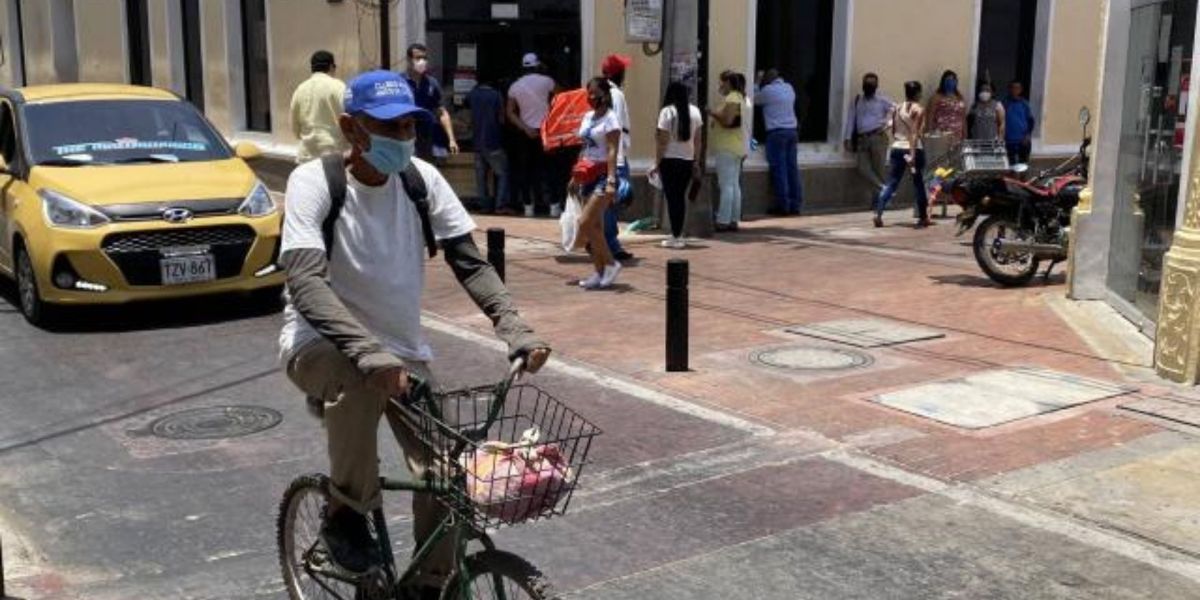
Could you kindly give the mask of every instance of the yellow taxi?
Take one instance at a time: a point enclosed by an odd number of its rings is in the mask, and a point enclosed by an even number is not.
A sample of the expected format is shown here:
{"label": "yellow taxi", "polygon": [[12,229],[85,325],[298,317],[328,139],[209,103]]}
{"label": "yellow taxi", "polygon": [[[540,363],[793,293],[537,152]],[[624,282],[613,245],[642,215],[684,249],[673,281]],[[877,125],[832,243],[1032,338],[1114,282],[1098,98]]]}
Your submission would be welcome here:
{"label": "yellow taxi", "polygon": [[0,272],[15,278],[20,310],[30,323],[43,324],[57,305],[108,304],[228,292],[271,292],[283,284],[283,275],[275,265],[280,239],[281,209],[245,162],[259,153],[250,143],[232,148],[198,110],[170,92],[146,87],[99,84],[65,84],[0,91]]}

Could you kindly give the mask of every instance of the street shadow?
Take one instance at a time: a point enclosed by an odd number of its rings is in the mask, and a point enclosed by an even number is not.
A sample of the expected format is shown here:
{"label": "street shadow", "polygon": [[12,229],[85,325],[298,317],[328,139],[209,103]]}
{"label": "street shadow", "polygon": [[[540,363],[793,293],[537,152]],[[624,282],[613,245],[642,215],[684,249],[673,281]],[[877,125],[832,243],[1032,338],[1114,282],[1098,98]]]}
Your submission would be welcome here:
{"label": "street shadow", "polygon": [[930,280],[939,285],[956,285],[962,287],[1005,289],[1017,289],[1029,287],[1048,287],[1066,284],[1066,276],[1065,272],[1053,273],[1047,280],[1039,273],[1027,285],[1010,287],[1000,285],[984,275],[953,274],[949,275],[937,275],[929,276]]}
{"label": "street shadow", "polygon": [[[258,318],[280,312],[283,306],[281,289],[273,288],[269,291],[223,294],[181,299],[136,302],[122,305],[53,306],[51,318],[43,328],[46,332],[62,334],[83,333],[114,333],[182,328]],[[16,288],[11,281],[4,280],[0,287],[0,313],[19,314]]]}

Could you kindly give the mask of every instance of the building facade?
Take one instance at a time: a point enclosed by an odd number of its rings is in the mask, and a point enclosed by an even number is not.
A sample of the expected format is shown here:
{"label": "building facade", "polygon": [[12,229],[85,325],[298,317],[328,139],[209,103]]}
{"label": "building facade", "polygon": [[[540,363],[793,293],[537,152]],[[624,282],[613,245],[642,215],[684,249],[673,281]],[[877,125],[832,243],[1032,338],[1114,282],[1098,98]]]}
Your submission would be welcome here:
{"label": "building facade", "polygon": [[[122,81],[160,86],[192,100],[232,139],[256,141],[269,153],[285,157],[294,151],[287,114],[291,91],[307,77],[310,52],[323,48],[336,53],[343,78],[382,64],[403,69],[405,46],[418,40],[430,46],[433,66],[451,100],[456,130],[469,149],[469,113],[458,104],[463,92],[482,79],[503,82],[516,74],[522,52],[538,50],[562,84],[571,88],[597,72],[600,58],[615,51],[634,57],[626,85],[631,109],[634,173],[643,173],[651,162],[664,59],[654,43],[628,42],[625,0],[521,0],[509,3],[480,0],[0,0],[0,32],[4,32],[0,83],[11,86],[68,81]],[[901,99],[904,80],[919,80],[932,92],[944,69],[957,71],[965,95],[972,96],[976,79],[989,78],[1002,90],[1011,79],[1023,80],[1039,120],[1034,137],[1034,156],[1070,155],[1079,140],[1075,116],[1082,105],[1095,106],[1105,0],[672,0],[698,3],[703,18],[697,36],[704,67],[702,100],[716,97],[717,74],[730,68],[752,75],[772,66],[797,87],[806,203],[813,210],[862,209],[866,195],[841,144],[843,125],[863,73],[878,72],[884,93]],[[747,158],[747,212],[760,212],[767,204],[766,162],[760,150]],[[465,196],[474,193],[465,167],[464,176],[451,179]]]}
{"label": "building facade", "polygon": [[1109,0],[1104,17],[1101,78],[1098,84],[1099,108],[1092,161],[1092,204],[1077,212],[1070,295],[1077,300],[1105,300],[1155,342],[1155,366],[1161,375],[1177,381],[1195,384],[1200,373],[1200,319],[1195,317],[1200,289],[1200,206],[1194,197],[1200,193],[1200,162],[1194,160],[1194,146],[1200,139],[1195,135],[1197,91],[1189,84],[1197,73],[1193,58],[1197,40],[1197,0]]}

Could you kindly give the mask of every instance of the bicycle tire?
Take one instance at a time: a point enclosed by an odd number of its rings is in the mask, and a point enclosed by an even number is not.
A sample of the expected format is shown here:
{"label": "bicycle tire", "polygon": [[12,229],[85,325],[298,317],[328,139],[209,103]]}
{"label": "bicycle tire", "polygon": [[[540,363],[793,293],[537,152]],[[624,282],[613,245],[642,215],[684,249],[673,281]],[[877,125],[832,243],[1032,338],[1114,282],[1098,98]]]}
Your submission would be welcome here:
{"label": "bicycle tire", "polygon": [[[462,585],[461,572],[456,572],[448,581],[442,592],[441,600],[472,600],[481,598],[490,599],[498,598],[495,593],[497,586],[509,592],[503,597],[508,600],[560,600],[541,571],[521,557],[507,552],[496,550],[484,550],[467,557],[465,561],[466,569],[470,578],[472,593],[464,597],[459,593]],[[487,587],[476,588],[474,582],[483,577],[488,577]],[[475,590],[483,592],[492,591],[491,595],[475,595]],[[510,592],[522,592],[522,596]],[[500,584],[496,581],[507,582]]]}
{"label": "bicycle tire", "polygon": [[[280,503],[277,519],[277,543],[283,580],[288,596],[292,600],[355,600],[359,595],[356,586],[329,578],[318,581],[302,569],[297,552],[304,552],[296,547],[297,521],[303,517],[301,511],[310,505],[304,502],[312,497],[321,507],[329,500],[329,478],[322,474],[311,474],[298,477],[290,483]],[[301,544],[300,549],[314,542],[320,525],[320,514],[308,512],[308,516],[316,519],[316,530],[306,530],[306,535],[314,539]]]}

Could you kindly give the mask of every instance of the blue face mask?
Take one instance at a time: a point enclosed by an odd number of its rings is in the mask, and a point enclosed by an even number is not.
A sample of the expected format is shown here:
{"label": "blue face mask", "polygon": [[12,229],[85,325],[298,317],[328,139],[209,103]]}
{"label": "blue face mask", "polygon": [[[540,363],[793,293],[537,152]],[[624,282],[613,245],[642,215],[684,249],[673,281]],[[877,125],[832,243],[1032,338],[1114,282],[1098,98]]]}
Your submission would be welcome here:
{"label": "blue face mask", "polygon": [[362,153],[363,158],[379,172],[386,175],[401,172],[407,168],[415,152],[415,139],[403,141],[381,136],[370,134],[370,149]]}
{"label": "blue face mask", "polygon": [[943,92],[948,94],[956,92],[957,86],[957,80],[953,78],[949,78],[944,81],[943,88]]}

